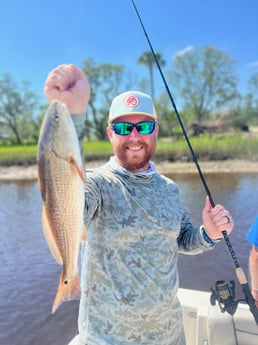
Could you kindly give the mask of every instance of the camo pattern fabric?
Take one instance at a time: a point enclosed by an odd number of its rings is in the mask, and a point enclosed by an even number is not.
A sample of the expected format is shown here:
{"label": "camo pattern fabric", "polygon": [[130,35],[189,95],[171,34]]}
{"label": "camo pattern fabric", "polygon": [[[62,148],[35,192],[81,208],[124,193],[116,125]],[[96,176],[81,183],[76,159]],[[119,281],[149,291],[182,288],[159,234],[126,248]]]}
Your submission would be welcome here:
{"label": "camo pattern fabric", "polygon": [[84,344],[91,345],[173,345],[182,344],[183,325],[181,307],[177,297],[178,281],[177,261],[178,257],[178,250],[191,254],[207,250],[211,247],[204,241],[198,228],[192,226],[189,214],[181,204],[177,186],[173,181],[155,172],[148,174],[141,174],[133,173],[119,167],[115,168],[111,161],[94,171],[86,171],[86,181],[85,222],[88,234],[88,242],[83,245],[81,255],[81,276],[82,294],[79,311],[79,334]]}

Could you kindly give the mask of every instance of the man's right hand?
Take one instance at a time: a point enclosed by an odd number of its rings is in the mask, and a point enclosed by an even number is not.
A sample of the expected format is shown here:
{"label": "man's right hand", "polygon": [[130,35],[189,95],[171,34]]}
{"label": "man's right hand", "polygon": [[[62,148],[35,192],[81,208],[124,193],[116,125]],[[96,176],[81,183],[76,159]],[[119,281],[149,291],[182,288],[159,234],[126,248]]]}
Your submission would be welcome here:
{"label": "man's right hand", "polygon": [[57,67],[50,72],[45,83],[44,91],[45,95],[49,102],[55,100],[59,100],[65,103],[69,110],[71,114],[80,114],[85,113],[88,103],[90,95],[90,85],[86,77],[82,71],[73,64],[65,64]]}

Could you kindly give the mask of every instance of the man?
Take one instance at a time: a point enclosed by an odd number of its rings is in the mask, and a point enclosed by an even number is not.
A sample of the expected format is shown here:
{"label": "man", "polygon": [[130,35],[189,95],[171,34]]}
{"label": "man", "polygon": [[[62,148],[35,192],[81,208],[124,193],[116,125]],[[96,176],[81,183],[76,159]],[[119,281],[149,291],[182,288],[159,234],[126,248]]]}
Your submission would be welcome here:
{"label": "man", "polygon": [[[112,103],[109,113],[107,133],[115,155],[104,165],[93,171],[86,171],[86,183],[85,222],[88,233],[88,242],[82,247],[82,265],[81,276],[82,294],[79,311],[79,335],[74,343],[92,345],[125,345],[129,344],[164,345],[184,345],[185,341],[180,303],[177,298],[178,281],[177,262],[178,251],[191,254],[200,253],[211,249],[222,236],[220,231],[225,230],[230,233],[234,225],[230,213],[219,204],[212,208],[207,197],[202,214],[203,225],[198,228],[193,226],[189,215],[181,203],[177,186],[174,182],[157,172],[151,158],[155,150],[158,131],[157,115],[151,99],[148,95],[137,91],[130,91],[117,96]],[[48,100],[59,99],[66,103],[73,117],[79,139],[83,137],[84,115],[89,97],[90,89],[87,79],[79,69],[73,65],[62,65],[50,72],[45,85],[45,93]]]}
{"label": "man", "polygon": [[251,289],[253,297],[254,297],[257,308],[258,308],[258,216],[257,216],[250,229],[248,233],[247,234],[247,239],[252,245],[252,246],[249,258],[249,270],[251,279],[251,283],[252,289]]}

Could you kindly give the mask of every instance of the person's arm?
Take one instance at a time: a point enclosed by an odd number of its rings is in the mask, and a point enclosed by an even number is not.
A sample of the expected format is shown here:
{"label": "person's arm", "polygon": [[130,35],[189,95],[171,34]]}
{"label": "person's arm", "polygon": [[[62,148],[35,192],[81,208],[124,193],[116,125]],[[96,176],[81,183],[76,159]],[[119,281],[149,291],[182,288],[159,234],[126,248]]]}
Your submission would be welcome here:
{"label": "person's arm", "polygon": [[227,210],[221,205],[216,205],[213,209],[210,203],[208,196],[205,202],[204,210],[203,208],[202,215],[203,225],[199,228],[194,227],[191,222],[191,218],[188,213],[185,213],[182,220],[180,232],[177,241],[178,241],[179,251],[189,254],[196,254],[213,248],[216,242],[223,238],[222,231],[225,230],[228,234],[233,230],[234,224],[232,218]]}
{"label": "person's arm", "polygon": [[61,65],[51,71],[48,76],[45,83],[44,89],[45,95],[49,102],[54,100],[58,100],[64,102],[68,108],[71,115],[85,114],[89,99],[90,95],[90,85],[87,79],[82,70],[81,70],[71,63],[66,65]]}
{"label": "person's arm", "polygon": [[252,246],[251,252],[249,258],[249,270],[251,278],[251,288],[253,297],[254,297],[257,308],[258,308],[258,247],[254,246]]}
{"label": "person's arm", "polygon": [[83,156],[83,148],[82,144],[85,133],[85,120],[86,110],[88,103],[90,95],[90,85],[87,79],[82,70],[81,70],[72,64],[63,64],[52,70],[48,75],[45,84],[44,89],[45,95],[49,102],[52,102],[54,100],[58,100],[65,103],[72,117],[78,137],[80,143],[82,158]]}
{"label": "person's arm", "polygon": [[210,201],[208,197],[206,197],[205,205],[202,214],[203,227],[205,231],[204,234],[206,233],[211,240],[216,241],[219,239],[223,238],[222,231],[226,231],[229,235],[233,229],[234,225],[233,219],[228,210],[225,209],[222,205],[218,204],[212,207]]}
{"label": "person's arm", "polygon": [[179,235],[177,239],[179,252],[182,253],[191,255],[198,254],[213,248],[215,244],[215,242],[211,240],[208,236],[204,234],[202,225],[200,228],[193,226],[190,214],[187,212],[185,212],[182,221]]}
{"label": "person's arm", "polygon": [[78,138],[79,142],[81,155],[84,163],[84,158],[83,145],[83,141],[85,134],[85,120],[86,114],[71,114],[72,116],[72,118],[75,128]]}

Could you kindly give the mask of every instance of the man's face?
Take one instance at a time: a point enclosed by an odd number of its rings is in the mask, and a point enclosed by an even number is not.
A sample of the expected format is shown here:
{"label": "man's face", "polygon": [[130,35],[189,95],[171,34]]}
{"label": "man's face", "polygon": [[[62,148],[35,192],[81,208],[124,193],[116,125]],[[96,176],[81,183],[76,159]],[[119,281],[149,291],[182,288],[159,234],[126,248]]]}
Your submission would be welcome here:
{"label": "man's face", "polygon": [[[157,123],[154,132],[150,134],[139,134],[136,128],[134,127],[131,133],[127,135],[120,135],[115,133],[111,128],[107,127],[107,133],[110,141],[113,147],[113,149],[117,163],[124,168],[130,171],[136,172],[148,170],[149,166],[149,162],[155,150],[156,146],[156,141],[158,133],[158,127]],[[113,122],[128,122],[134,124],[144,121],[153,121],[151,118],[145,115],[136,114],[134,115],[129,115],[118,118]]]}

